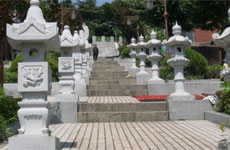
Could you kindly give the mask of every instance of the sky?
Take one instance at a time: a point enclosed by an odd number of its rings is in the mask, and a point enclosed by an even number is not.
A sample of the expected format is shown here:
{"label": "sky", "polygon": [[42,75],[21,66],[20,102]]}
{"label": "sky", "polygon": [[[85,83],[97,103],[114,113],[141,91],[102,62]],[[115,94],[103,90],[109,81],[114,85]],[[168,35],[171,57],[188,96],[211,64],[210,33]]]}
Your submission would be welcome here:
{"label": "sky", "polygon": [[111,2],[114,0],[97,0],[97,6],[101,6],[102,5],[106,2],[112,3]]}

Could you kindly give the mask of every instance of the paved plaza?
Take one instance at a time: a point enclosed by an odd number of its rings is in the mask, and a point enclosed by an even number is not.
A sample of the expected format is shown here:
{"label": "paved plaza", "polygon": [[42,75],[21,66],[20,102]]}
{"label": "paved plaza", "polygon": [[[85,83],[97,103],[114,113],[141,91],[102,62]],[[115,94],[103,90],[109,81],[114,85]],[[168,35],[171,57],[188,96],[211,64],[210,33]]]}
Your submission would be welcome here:
{"label": "paved plaza", "polygon": [[[60,144],[61,150],[127,150],[217,150],[217,141],[223,139],[223,134],[218,127],[218,125],[204,120],[198,120],[196,121],[170,121],[148,122],[124,122],[96,123],[88,123],[66,124],[51,125],[50,128],[52,131],[52,135],[57,136],[61,140]],[[0,149],[3,150],[7,150],[7,145]]]}

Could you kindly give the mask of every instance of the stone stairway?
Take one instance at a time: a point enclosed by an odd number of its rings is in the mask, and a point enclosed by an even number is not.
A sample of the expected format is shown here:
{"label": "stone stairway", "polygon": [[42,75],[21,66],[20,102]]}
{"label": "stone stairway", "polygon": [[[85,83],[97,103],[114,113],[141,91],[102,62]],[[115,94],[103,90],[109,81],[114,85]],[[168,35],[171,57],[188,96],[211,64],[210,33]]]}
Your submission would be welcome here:
{"label": "stone stairway", "polygon": [[130,96],[98,96],[96,97],[85,97],[85,100],[81,99],[80,98],[80,102],[78,105],[78,122],[82,123],[95,122],[130,122],[151,121],[165,121],[169,119],[167,104],[166,102],[140,102],[136,99]]}
{"label": "stone stairway", "polygon": [[143,95],[147,95],[148,93],[147,89],[147,85],[138,85],[137,86],[135,77],[125,77],[128,75],[128,71],[124,71],[124,67],[121,66],[111,58],[104,58],[100,57],[94,64],[93,66],[93,70],[91,74],[91,77],[89,81],[89,85],[87,85],[87,96],[127,96],[132,95],[130,96]]}

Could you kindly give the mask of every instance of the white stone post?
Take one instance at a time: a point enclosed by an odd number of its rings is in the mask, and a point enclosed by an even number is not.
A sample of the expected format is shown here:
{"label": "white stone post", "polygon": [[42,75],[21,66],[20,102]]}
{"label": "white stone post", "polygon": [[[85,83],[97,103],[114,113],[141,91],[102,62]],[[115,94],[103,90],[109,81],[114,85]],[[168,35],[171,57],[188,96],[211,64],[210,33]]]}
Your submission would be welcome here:
{"label": "white stone post", "polygon": [[[224,61],[227,65],[228,67],[223,69],[221,72],[221,76],[223,77],[226,82],[230,82],[230,44],[229,46],[230,40],[230,29],[228,26],[223,32],[220,36],[218,33],[214,33],[212,36],[213,40],[215,43],[217,45],[221,47],[226,51],[226,55],[225,56]],[[228,10],[229,22],[230,20],[230,9],[228,9]]]}
{"label": "white stone post", "polygon": [[161,45],[161,41],[156,39],[157,38],[156,33],[153,29],[151,35],[151,40],[146,44],[147,48],[149,48],[149,56],[147,58],[151,61],[152,65],[152,78],[147,82],[151,84],[151,83],[155,83],[164,82],[164,80],[160,78],[159,77],[159,72],[158,61],[163,57],[160,54]]}
{"label": "white stone post", "polygon": [[105,36],[101,36],[101,42],[105,42]]}
{"label": "white stone post", "polygon": [[146,84],[149,78],[149,72],[148,74],[145,70],[145,58],[147,57],[146,50],[146,43],[144,42],[144,38],[141,34],[140,38],[140,42],[137,45],[138,50],[139,52],[137,56],[139,58],[140,62],[140,73],[139,71],[136,75],[137,84]]}
{"label": "white stone post", "polygon": [[94,36],[96,35],[92,36],[92,43],[95,44],[96,42],[96,36]]}
{"label": "white stone post", "polygon": [[114,36],[110,36],[110,42],[114,42]]}
{"label": "white stone post", "polygon": [[139,69],[136,65],[136,58],[137,52],[136,54],[136,49],[135,49],[137,45],[135,42],[136,42],[135,38],[132,38],[131,40],[131,44],[129,45],[128,46],[129,49],[130,47],[131,51],[129,54],[131,56],[132,60],[132,66],[128,69],[129,73],[133,76],[136,76],[137,72],[139,72]]}
{"label": "white stone post", "polygon": [[9,150],[27,150],[36,148],[38,150],[57,150],[59,147],[59,140],[55,137],[50,135],[49,125],[50,119],[50,106],[47,100],[47,95],[51,88],[51,73],[49,67],[48,62],[45,61],[45,55],[46,51],[59,48],[59,43],[57,23],[47,23],[44,19],[42,12],[39,6],[40,4],[39,0],[30,0],[30,6],[26,18],[23,23],[11,25],[7,24],[7,34],[8,40],[12,47],[16,49],[21,49],[23,52],[23,62],[18,64],[18,90],[22,96],[23,101],[18,103],[20,107],[18,114],[20,124],[19,135],[9,138]]}
{"label": "white stone post", "polygon": [[185,81],[184,74],[184,68],[189,62],[189,61],[185,56],[185,46],[191,45],[191,41],[187,38],[189,37],[183,37],[181,34],[181,28],[176,22],[176,25],[172,28],[174,36],[173,36],[167,41],[162,42],[166,45],[166,46],[171,48],[173,57],[168,60],[168,64],[174,68],[174,72],[175,78],[174,77],[175,87],[175,92],[169,95],[168,100],[191,100],[195,99],[194,96],[185,91],[184,86],[184,79]]}
{"label": "white stone post", "polygon": [[86,84],[89,84],[89,76],[87,70],[87,54],[85,49],[83,49],[81,50],[82,56],[82,75],[85,80]]}
{"label": "white stone post", "polygon": [[119,43],[118,41],[119,45],[123,45],[123,40],[122,36],[119,36]]}

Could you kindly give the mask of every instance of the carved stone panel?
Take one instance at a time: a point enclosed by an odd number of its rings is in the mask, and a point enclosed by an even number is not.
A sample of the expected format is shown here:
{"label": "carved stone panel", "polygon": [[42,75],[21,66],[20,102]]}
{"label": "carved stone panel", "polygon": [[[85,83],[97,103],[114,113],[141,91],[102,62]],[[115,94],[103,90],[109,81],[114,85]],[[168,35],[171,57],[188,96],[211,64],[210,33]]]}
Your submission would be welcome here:
{"label": "carved stone panel", "polygon": [[82,56],[80,55],[83,55],[79,52],[80,53],[73,53],[72,56],[73,57],[76,64],[82,64]]}
{"label": "carved stone panel", "polygon": [[59,57],[59,63],[58,67],[60,67],[58,69],[60,73],[74,73],[74,58],[70,57]]}
{"label": "carved stone panel", "polygon": [[21,92],[47,92],[48,90],[48,62],[24,62],[18,64],[18,91]]}

